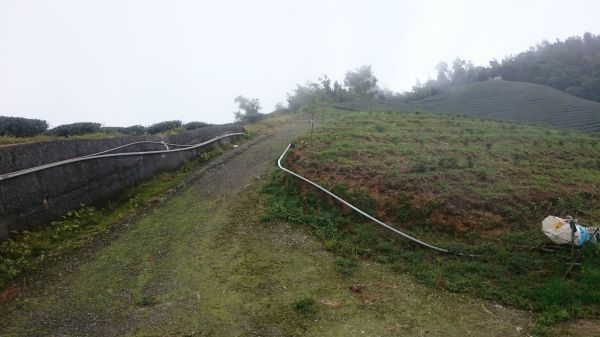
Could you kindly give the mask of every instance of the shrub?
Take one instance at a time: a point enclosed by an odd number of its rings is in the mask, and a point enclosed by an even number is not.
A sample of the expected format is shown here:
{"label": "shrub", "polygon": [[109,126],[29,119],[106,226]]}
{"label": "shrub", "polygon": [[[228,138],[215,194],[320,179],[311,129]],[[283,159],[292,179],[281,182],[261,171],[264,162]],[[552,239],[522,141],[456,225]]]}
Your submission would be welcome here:
{"label": "shrub", "polygon": [[308,314],[314,311],[315,309],[315,301],[313,298],[309,297],[305,297],[295,302],[293,306],[295,310],[303,314]]}
{"label": "shrub", "polygon": [[193,121],[195,122],[190,122],[183,125],[183,126],[187,131],[205,127],[210,126],[210,124],[203,122]]}
{"label": "shrub", "polygon": [[123,131],[125,134],[130,135],[142,135],[146,133],[146,129],[144,126],[140,125],[132,125],[134,126],[125,127]]}
{"label": "shrub", "polygon": [[152,306],[158,303],[157,299],[153,296],[143,296],[138,300],[136,301],[136,305],[141,306]]}
{"label": "shrub", "polygon": [[0,116],[0,135],[4,135],[20,137],[29,137],[38,135],[42,133],[47,130],[48,126],[47,122],[43,120],[35,119],[30,119],[19,117],[14,117]]}
{"label": "shrub", "polygon": [[83,134],[99,132],[101,127],[101,123],[85,122],[76,123],[60,125],[52,129],[48,130],[48,134],[62,137],[66,137],[76,135],[81,135]]}
{"label": "shrub", "polygon": [[424,163],[415,163],[411,169],[411,173],[425,173],[429,171],[429,167]]}
{"label": "shrub", "polygon": [[358,266],[357,262],[354,260],[342,257],[338,257],[334,262],[337,270],[340,273],[347,276],[353,274],[353,273]]}
{"label": "shrub", "polygon": [[474,166],[474,158],[472,156],[468,156],[467,159],[467,167],[469,168],[473,168]]}
{"label": "shrub", "polygon": [[154,124],[148,127],[147,128],[147,132],[150,134],[155,134],[159,133],[164,132],[178,128],[182,127],[182,122],[179,120],[174,120],[170,121],[165,121]]}
{"label": "shrub", "polygon": [[455,158],[449,157],[444,157],[439,159],[438,164],[439,167],[447,169],[454,169],[459,167],[458,162],[459,161]]}
{"label": "shrub", "polygon": [[123,127],[101,127],[100,130],[101,132],[109,134],[114,134],[135,135],[142,135],[146,133],[146,129],[144,126],[138,125],[133,125],[135,126]]}

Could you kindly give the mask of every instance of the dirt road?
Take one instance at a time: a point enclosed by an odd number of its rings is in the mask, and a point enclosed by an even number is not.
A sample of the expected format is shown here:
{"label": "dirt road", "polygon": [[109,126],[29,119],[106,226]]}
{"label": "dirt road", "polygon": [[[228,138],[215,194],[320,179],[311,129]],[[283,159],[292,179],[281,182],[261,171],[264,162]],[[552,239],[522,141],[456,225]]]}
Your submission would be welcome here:
{"label": "dirt road", "polygon": [[[306,130],[307,122],[301,119],[276,127],[273,134],[246,148],[240,147],[236,156],[217,158],[222,164],[191,174],[197,176],[184,190],[135,221],[108,242],[77,254],[71,254],[47,271],[40,273],[39,279],[17,299],[0,309],[0,336],[333,336],[525,336],[533,323],[530,314],[464,296],[419,286],[408,276],[393,272],[386,266],[364,260],[354,276],[341,276],[334,268],[334,256],[323,249],[319,243],[301,229],[285,224],[263,224],[260,220],[262,204],[259,190],[275,167],[275,160],[289,142]],[[293,305],[305,298],[314,299],[316,303],[310,312],[299,312]]]}

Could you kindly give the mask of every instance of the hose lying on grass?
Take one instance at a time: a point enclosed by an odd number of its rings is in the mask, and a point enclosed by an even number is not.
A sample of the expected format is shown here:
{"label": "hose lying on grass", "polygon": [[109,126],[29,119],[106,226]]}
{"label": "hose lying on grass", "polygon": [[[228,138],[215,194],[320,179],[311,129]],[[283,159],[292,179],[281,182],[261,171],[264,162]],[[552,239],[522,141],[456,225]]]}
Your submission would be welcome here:
{"label": "hose lying on grass", "polygon": [[425,242],[418,239],[395,228],[385,223],[366,213],[318,184],[282,166],[282,160],[290,148],[292,144],[289,144],[278,160],[278,165],[280,169],[289,174],[294,176],[303,181],[306,182],[322,191],[365,217],[371,220],[393,232],[400,235],[405,238],[420,245],[442,253],[458,255],[458,256],[479,257],[480,255],[471,254],[447,250]]}

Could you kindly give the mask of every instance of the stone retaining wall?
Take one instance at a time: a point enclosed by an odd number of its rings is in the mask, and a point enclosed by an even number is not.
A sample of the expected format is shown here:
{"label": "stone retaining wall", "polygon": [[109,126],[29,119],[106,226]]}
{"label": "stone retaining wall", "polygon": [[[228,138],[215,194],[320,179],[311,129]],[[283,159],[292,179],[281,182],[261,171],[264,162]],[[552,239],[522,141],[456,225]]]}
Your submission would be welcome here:
{"label": "stone retaining wall", "polygon": [[[81,204],[92,205],[107,199],[117,192],[146,180],[158,172],[177,169],[187,161],[204,152],[231,143],[237,137],[227,137],[210,145],[194,149],[162,154],[153,154],[99,158],[71,163],[0,181],[0,240],[8,238],[10,233],[42,226],[59,217],[70,210],[78,208]],[[120,137],[111,139],[60,141],[18,145],[0,148],[2,174],[26,168],[98,152],[129,143],[145,139],[158,140],[153,137]],[[195,144],[227,133],[244,132],[242,127],[231,125],[207,127],[172,136],[164,141],[180,144]],[[127,148],[126,152],[146,150],[165,150],[163,145],[142,145]],[[10,164],[5,162],[6,157],[11,159]]]}

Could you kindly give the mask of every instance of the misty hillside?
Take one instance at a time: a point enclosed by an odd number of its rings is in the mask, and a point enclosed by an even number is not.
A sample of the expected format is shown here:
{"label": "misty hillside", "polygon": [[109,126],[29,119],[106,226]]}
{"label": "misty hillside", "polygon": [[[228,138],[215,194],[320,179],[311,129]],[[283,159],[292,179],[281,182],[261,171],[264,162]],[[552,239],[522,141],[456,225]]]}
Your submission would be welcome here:
{"label": "misty hillside", "polygon": [[600,35],[594,35],[588,32],[581,37],[573,36],[563,41],[557,40],[552,43],[545,41],[516,55],[505,58],[500,63],[495,59],[490,60],[489,66],[474,65],[471,61],[456,58],[450,65],[443,60],[436,66],[437,74],[436,79],[430,79],[423,85],[418,82],[408,94],[411,100],[424,98],[430,95],[446,91],[454,87],[499,77],[505,80],[533,83],[548,86],[575,96],[600,102]]}
{"label": "misty hillside", "polygon": [[500,64],[494,60],[490,62],[489,72],[491,77],[500,76],[506,80],[527,82],[546,85],[576,96],[600,102],[600,35],[594,35],[588,32],[581,37],[574,36],[562,41],[558,40],[552,43],[545,41],[515,56],[505,58]]}
{"label": "misty hillside", "polygon": [[546,86],[528,83],[498,80],[489,80],[451,88],[447,91],[413,102],[415,106],[427,111],[442,113],[453,113],[486,118],[541,123],[561,128],[567,128],[590,132],[600,132],[600,103],[576,97]]}

